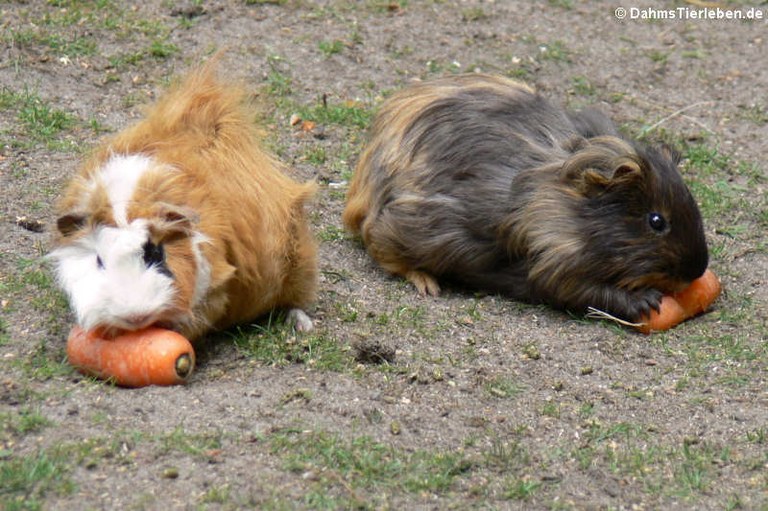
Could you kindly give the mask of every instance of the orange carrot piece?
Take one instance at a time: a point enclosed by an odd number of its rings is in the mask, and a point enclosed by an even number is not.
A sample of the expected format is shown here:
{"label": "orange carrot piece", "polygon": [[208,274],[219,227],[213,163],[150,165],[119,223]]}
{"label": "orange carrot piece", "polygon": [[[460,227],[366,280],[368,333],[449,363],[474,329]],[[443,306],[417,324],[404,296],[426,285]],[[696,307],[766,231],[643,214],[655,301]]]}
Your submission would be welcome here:
{"label": "orange carrot piece", "polygon": [[102,379],[112,381],[121,386],[128,387],[141,387],[151,385],[172,385],[185,383],[194,369],[195,357],[193,347],[187,339],[174,331],[153,327],[131,332],[124,333],[112,339],[100,337],[97,331],[85,331],[76,325],[71,331],[67,343],[67,355],[70,363],[82,373]]}
{"label": "orange carrot piece", "polygon": [[716,275],[710,270],[706,270],[702,276],[691,283],[689,287],[672,295],[665,295],[662,300],[659,312],[652,310],[648,318],[637,328],[640,332],[648,334],[654,331],[661,331],[669,329],[687,319],[703,312],[711,305],[721,292],[721,285]]}

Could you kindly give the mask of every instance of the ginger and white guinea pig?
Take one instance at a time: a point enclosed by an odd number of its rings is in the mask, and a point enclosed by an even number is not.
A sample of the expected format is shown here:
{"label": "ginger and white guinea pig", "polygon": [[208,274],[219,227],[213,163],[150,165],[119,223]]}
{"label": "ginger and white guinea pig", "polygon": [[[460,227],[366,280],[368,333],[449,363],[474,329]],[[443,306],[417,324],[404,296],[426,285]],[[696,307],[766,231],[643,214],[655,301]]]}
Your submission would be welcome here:
{"label": "ginger and white guinea pig", "polygon": [[594,307],[632,321],[659,307],[662,294],[682,289],[704,272],[708,263],[708,252],[699,209],[677,169],[679,157],[669,146],[653,147],[624,138],[606,116],[595,110],[571,112],[552,104],[524,84],[500,77],[470,74],[414,84],[391,96],[380,109],[350,185],[343,220],[349,230],[360,235],[370,255],[386,270],[409,279],[422,293],[436,295],[441,280],[578,312]]}
{"label": "ginger and white guinea pig", "polygon": [[194,341],[208,331],[249,321],[274,309],[285,309],[298,330],[312,330],[312,319],[303,311],[315,299],[317,276],[316,245],[309,228],[304,208],[315,192],[315,183],[298,183],[285,175],[278,163],[260,148],[255,113],[244,90],[216,77],[215,57],[165,94],[138,123],[117,134],[99,147],[68,185],[59,204],[55,246],[51,253],[60,287],[66,292],[81,327],[115,333],[155,325],[175,330]]}

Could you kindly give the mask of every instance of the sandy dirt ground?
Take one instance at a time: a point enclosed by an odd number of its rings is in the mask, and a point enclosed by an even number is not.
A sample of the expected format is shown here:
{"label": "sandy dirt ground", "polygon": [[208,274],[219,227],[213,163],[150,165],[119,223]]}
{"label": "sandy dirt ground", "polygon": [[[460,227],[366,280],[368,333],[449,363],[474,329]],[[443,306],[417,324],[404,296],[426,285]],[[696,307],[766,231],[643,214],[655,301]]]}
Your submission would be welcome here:
{"label": "sandy dirt ground", "polygon": [[[768,184],[764,156],[768,150],[768,70],[768,4],[744,2],[416,1],[192,1],[28,0],[0,4],[0,509],[768,509]],[[628,135],[670,142],[683,153],[682,171],[701,207],[714,270],[726,290],[711,312],[661,335],[644,336],[623,328],[485,294],[448,288],[440,298],[420,298],[410,286],[380,270],[340,224],[344,195],[372,115],[385,97],[413,81],[478,70],[525,80],[555,102],[577,109],[592,104],[606,111]],[[310,312],[318,326],[312,334],[298,335],[280,321],[267,320],[210,336],[189,385],[126,390],[84,378],[65,362],[64,343],[73,319],[43,257],[50,248],[55,201],[82,159],[101,138],[130,125],[169,82],[223,47],[222,74],[247,84],[263,111],[264,145],[286,163],[295,179],[317,179],[320,192],[311,207],[312,228],[320,243],[320,293]],[[728,20],[734,13],[762,19]]]}

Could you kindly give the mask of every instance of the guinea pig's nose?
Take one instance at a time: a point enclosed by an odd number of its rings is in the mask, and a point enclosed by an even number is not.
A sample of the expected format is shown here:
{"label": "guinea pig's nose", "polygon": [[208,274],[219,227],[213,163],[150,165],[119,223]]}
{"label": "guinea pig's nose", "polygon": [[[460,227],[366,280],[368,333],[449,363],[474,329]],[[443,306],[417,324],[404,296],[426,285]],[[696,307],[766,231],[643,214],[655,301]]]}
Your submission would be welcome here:
{"label": "guinea pig's nose", "polygon": [[148,313],[133,313],[123,317],[123,320],[129,325],[137,328],[142,327],[148,325],[152,317],[152,315]]}

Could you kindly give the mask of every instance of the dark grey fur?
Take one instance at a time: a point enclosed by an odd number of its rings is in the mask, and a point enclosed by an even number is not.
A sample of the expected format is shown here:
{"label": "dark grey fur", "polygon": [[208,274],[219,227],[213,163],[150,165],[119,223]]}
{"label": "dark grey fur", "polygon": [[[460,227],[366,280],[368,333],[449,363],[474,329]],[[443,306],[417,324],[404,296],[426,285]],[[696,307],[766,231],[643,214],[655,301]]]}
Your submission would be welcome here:
{"label": "dark grey fur", "polygon": [[[703,273],[709,260],[699,209],[676,168],[679,156],[668,148],[652,148],[622,138],[613,123],[599,111],[567,112],[514,82],[476,75],[451,78],[415,86],[393,97],[382,109],[354,178],[363,180],[351,189],[349,209],[358,190],[367,189],[365,217],[356,226],[345,211],[345,220],[353,230],[361,232],[371,254],[382,262],[396,260],[400,266],[475,288],[502,293],[519,300],[541,302],[580,312],[592,306],[633,321],[659,305],[661,294],[679,289]],[[446,89],[435,101],[419,103],[420,112],[410,112],[403,100],[433,93],[436,87]],[[648,216],[658,212],[664,220],[653,228]],[[392,125],[401,136],[394,138]]]}

